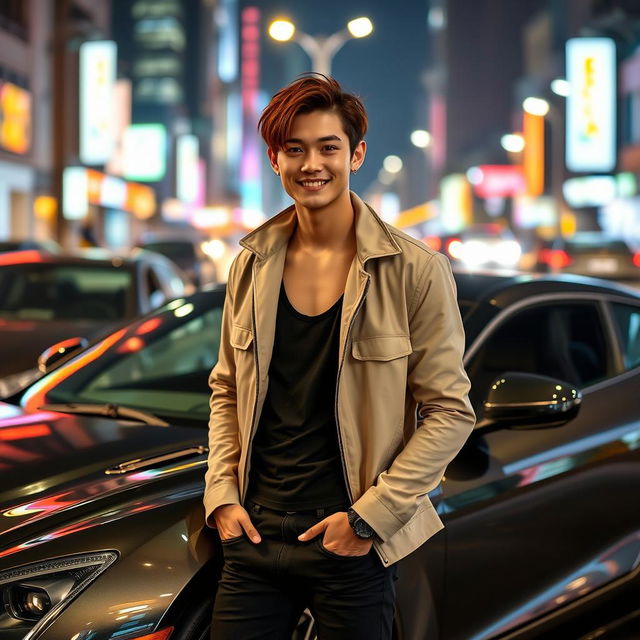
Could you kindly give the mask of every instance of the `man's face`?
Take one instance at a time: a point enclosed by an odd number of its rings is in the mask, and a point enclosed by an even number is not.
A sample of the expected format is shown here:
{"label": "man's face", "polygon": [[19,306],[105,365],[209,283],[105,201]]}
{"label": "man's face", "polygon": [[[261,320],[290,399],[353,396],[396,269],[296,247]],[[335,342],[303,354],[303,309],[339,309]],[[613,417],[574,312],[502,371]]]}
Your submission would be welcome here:
{"label": "man's face", "polygon": [[364,159],[366,145],[361,141],[352,156],[350,152],[348,135],[344,132],[340,116],[336,112],[318,110],[305,114],[300,114],[294,118],[292,127],[283,149],[275,153],[270,149],[268,153],[273,168],[280,176],[285,191],[299,204],[309,209],[319,209],[327,207],[343,196],[348,193],[350,172],[360,167]]}

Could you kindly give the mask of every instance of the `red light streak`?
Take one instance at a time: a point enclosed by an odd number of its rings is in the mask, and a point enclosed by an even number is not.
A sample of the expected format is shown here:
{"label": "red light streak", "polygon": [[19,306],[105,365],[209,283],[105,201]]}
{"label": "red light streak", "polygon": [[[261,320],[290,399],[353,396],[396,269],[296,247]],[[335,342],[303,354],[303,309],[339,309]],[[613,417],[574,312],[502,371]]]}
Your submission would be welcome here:
{"label": "red light streak", "polygon": [[20,440],[30,438],[40,437],[50,435],[51,430],[48,424],[35,424],[33,425],[14,427],[0,427],[0,440],[5,441]]}
{"label": "red light streak", "polygon": [[88,351],[84,353],[75,360],[55,371],[51,375],[42,386],[37,383],[32,393],[25,398],[24,405],[26,410],[35,412],[40,405],[43,404],[46,393],[52,388],[59,384],[63,380],[68,378],[81,368],[94,360],[100,356],[110,347],[123,337],[127,329],[122,329],[107,337],[98,344]]}
{"label": "red light streak", "polygon": [[23,251],[9,252],[3,255],[0,255],[0,266],[8,266],[16,264],[39,263],[44,262],[42,255],[36,250],[25,250]]}
{"label": "red light streak", "polygon": [[152,331],[162,324],[162,320],[157,317],[148,320],[144,322],[136,329],[135,333],[138,335],[143,335]]}
{"label": "red light streak", "polygon": [[139,350],[146,344],[140,337],[135,336],[128,339],[121,345],[117,349],[117,353],[123,353],[134,352]]}

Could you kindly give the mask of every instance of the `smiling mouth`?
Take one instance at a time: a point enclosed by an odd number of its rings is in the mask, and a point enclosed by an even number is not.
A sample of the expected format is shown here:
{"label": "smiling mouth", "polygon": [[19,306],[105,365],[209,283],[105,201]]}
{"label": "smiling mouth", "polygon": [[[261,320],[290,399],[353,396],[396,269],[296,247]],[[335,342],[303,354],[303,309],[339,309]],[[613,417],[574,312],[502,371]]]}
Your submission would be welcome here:
{"label": "smiling mouth", "polygon": [[306,188],[316,189],[320,188],[329,182],[331,180],[302,180],[297,183]]}

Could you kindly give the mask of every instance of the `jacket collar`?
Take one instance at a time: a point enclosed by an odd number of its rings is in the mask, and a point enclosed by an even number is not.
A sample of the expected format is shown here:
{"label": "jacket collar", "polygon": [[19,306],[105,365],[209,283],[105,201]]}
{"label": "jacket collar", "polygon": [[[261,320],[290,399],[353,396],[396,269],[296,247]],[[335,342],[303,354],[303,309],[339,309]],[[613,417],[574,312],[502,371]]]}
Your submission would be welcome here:
{"label": "jacket collar", "polygon": [[[363,265],[368,259],[398,254],[402,251],[384,223],[373,210],[353,192],[349,192],[355,215],[355,230],[358,261]],[[291,206],[271,218],[259,227],[240,240],[240,245],[252,252],[261,260],[265,260],[289,242],[297,224],[295,205]]]}

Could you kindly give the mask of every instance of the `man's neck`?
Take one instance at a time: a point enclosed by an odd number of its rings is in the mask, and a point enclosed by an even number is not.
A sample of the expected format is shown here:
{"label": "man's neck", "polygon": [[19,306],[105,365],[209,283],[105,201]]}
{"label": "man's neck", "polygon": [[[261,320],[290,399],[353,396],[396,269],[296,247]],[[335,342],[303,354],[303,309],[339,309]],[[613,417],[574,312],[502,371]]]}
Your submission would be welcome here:
{"label": "man's neck", "polygon": [[309,209],[296,203],[297,226],[290,243],[290,247],[307,252],[341,251],[355,249],[355,214],[348,191],[346,197],[332,203],[329,207],[322,209]]}

